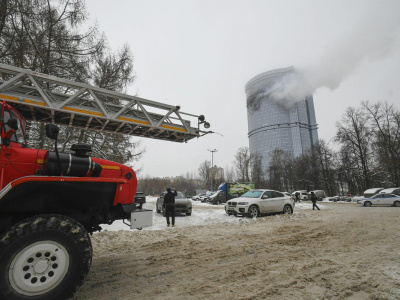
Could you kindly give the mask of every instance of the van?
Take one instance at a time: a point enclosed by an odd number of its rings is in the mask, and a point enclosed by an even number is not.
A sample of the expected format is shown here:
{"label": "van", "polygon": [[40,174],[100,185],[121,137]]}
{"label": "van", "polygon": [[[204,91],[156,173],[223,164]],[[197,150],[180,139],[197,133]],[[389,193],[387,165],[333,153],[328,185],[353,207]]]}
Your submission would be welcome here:
{"label": "van", "polygon": [[292,194],[293,199],[296,200],[296,193],[299,193],[299,200],[308,200],[308,194],[306,190],[297,190],[299,191],[294,191]]}
{"label": "van", "polygon": [[314,193],[318,199],[319,201],[323,201],[321,200],[326,197],[325,194],[324,190],[312,190],[314,191],[310,191],[308,194],[308,199],[311,200],[311,192],[315,192]]}

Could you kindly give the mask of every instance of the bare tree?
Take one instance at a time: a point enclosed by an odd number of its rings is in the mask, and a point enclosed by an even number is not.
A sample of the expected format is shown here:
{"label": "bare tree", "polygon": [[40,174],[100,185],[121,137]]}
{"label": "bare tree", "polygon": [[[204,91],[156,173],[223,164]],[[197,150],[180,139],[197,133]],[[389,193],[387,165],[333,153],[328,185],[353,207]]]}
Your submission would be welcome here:
{"label": "bare tree", "polygon": [[371,170],[373,167],[373,160],[371,151],[372,149],[372,141],[373,133],[369,125],[369,116],[364,112],[359,109],[357,109],[350,107],[346,111],[342,119],[341,123],[337,122],[337,126],[338,130],[336,136],[336,141],[340,142],[347,149],[349,156],[353,156],[356,165],[354,167],[358,168],[361,172],[360,172],[362,183],[362,189],[366,189],[371,187]]}
{"label": "bare tree", "polygon": [[[116,91],[123,92],[129,84],[134,81],[133,66],[133,59],[129,47],[125,45],[116,54],[112,53],[106,45],[106,38],[98,33],[98,26],[84,26],[88,16],[83,0],[11,0],[0,2],[0,62],[80,82],[86,83]],[[92,155],[101,158],[110,159],[123,163],[133,162],[141,157],[144,150],[139,147],[140,143],[131,138],[114,134],[102,134],[65,127],[61,127],[59,144],[64,150],[68,150],[73,143],[86,142],[93,144]],[[31,122],[27,131],[31,147],[49,149],[53,148],[52,142],[45,139],[44,128],[43,124]],[[68,89],[59,89],[60,93],[67,93]]]}
{"label": "bare tree", "polygon": [[371,104],[368,102],[362,102],[362,108],[371,116],[371,127],[373,131],[375,139],[374,146],[375,153],[377,154],[378,168],[374,174],[380,174],[380,180],[383,185],[394,186],[400,186],[400,113],[394,106],[387,103],[383,103],[379,102],[375,104]]}
{"label": "bare tree", "polygon": [[247,147],[242,147],[240,148],[239,148],[235,156],[234,164],[236,173],[236,177],[237,181],[244,182],[249,182],[250,180],[250,157],[249,148]]}
{"label": "bare tree", "polygon": [[335,155],[334,151],[329,148],[327,144],[324,140],[319,140],[317,144],[313,146],[312,152],[313,156],[313,160],[317,163],[314,170],[317,176],[317,177],[313,179],[315,184],[315,188],[318,189],[318,188],[323,189],[330,195],[335,194],[336,190],[335,171],[335,167],[334,163]]}
{"label": "bare tree", "polygon": [[228,165],[227,165],[224,170],[225,176],[226,183],[227,182],[233,182],[235,179],[235,171],[233,167]]}
{"label": "bare tree", "polygon": [[254,153],[256,154],[251,155],[251,179],[255,186],[255,188],[262,188],[265,184],[265,177],[264,172],[262,166],[262,155],[258,153]]}
{"label": "bare tree", "polygon": [[207,190],[210,185],[211,175],[211,161],[206,160],[202,163],[201,163],[198,169],[198,171],[199,177],[203,184],[206,189],[207,187]]}
{"label": "bare tree", "polygon": [[276,149],[271,153],[270,154],[270,162],[268,170],[268,179],[270,188],[277,190],[283,190],[283,183],[282,181],[284,173],[283,170],[283,161],[284,151],[280,149]]}

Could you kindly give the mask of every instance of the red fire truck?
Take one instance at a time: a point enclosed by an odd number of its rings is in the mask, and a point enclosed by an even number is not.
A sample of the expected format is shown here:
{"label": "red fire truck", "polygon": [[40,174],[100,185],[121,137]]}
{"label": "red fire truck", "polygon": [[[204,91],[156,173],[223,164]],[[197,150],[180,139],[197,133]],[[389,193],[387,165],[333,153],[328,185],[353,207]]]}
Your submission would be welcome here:
{"label": "red fire truck", "polygon": [[[200,130],[200,124],[209,127],[203,116],[182,113],[179,106],[172,106],[87,85],[66,80],[49,75],[0,64],[1,145],[0,152],[0,263],[0,299],[68,299],[83,282],[91,266],[92,248],[89,234],[101,230],[101,224],[110,224],[116,220],[129,220],[131,229],[151,226],[152,212],[134,203],[137,183],[136,175],[132,168],[115,162],[90,156],[91,145],[81,143],[73,144],[69,152],[59,152],[57,148],[59,129],[56,124],[101,132],[109,132],[153,138],[176,142],[186,142],[209,132]],[[46,136],[55,141],[54,151],[28,148],[26,137],[26,120],[48,123],[45,127]],[[183,119],[183,115],[196,118],[196,127],[192,127],[189,120]]]}

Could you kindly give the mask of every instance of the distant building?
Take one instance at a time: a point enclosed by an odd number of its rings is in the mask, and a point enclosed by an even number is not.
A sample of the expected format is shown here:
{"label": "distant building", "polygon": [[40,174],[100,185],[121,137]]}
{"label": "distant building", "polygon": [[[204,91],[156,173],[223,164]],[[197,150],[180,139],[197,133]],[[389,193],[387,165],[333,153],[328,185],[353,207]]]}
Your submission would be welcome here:
{"label": "distant building", "polygon": [[293,66],[288,68],[274,70],[257,75],[248,82],[245,87],[247,102],[249,149],[251,154],[259,153],[263,158],[262,165],[264,172],[269,167],[270,155],[275,149],[280,149],[291,152],[296,157],[300,155],[318,141],[318,137],[316,120],[312,95],[307,96],[305,99],[296,99],[293,105],[288,105],[286,99],[279,101],[271,98],[268,90],[275,86],[287,75],[294,72]]}
{"label": "distant building", "polygon": [[220,167],[215,166],[211,168],[211,173],[214,181],[221,182],[224,180],[224,169]]}

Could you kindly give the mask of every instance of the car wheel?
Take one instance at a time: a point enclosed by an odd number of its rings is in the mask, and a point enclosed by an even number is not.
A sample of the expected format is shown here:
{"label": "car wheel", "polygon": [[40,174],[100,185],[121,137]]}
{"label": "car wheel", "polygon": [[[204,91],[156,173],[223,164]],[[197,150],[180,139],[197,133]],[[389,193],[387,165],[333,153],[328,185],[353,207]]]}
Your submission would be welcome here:
{"label": "car wheel", "polygon": [[368,201],[364,203],[364,206],[367,207],[371,207],[371,202]]}
{"label": "car wheel", "polygon": [[159,213],[161,212],[160,209],[159,210],[157,203],[156,206],[156,212]]}
{"label": "car wheel", "polygon": [[92,245],[87,232],[81,224],[69,217],[58,215],[42,215],[26,219],[13,226],[0,237],[0,269],[3,273],[0,277],[0,299],[68,299],[83,282],[90,269],[92,258]]}
{"label": "car wheel", "polygon": [[187,213],[186,212],[186,216],[191,216],[191,212]]}
{"label": "car wheel", "polygon": [[395,207],[400,207],[400,201],[395,201],[394,204]]}
{"label": "car wheel", "polygon": [[292,214],[293,212],[292,207],[289,205],[285,205],[283,209],[283,213],[286,214]]}
{"label": "car wheel", "polygon": [[248,211],[247,216],[251,218],[255,218],[259,216],[259,211],[257,206],[255,205],[253,205],[249,207]]}

